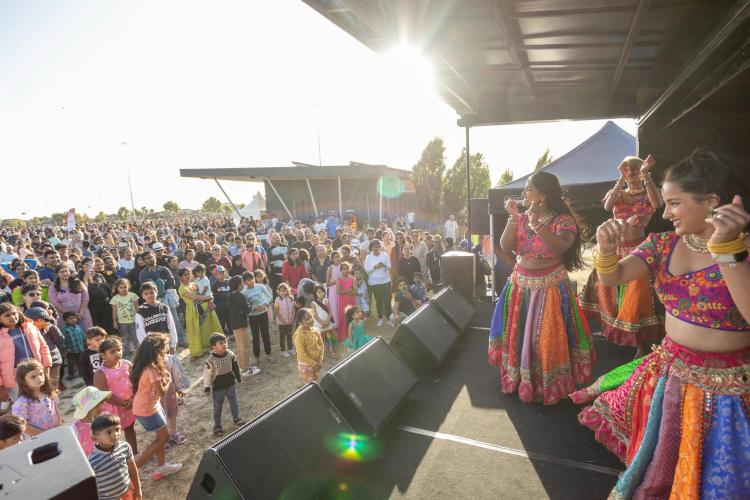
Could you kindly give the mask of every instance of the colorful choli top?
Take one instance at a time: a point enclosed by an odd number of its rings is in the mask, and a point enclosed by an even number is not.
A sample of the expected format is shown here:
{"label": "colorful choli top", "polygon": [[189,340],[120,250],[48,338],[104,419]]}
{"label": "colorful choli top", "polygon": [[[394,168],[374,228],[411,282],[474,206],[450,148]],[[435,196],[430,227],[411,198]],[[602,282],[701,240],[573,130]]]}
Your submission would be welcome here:
{"label": "colorful choli top", "polygon": [[[515,252],[518,255],[538,259],[550,259],[559,258],[559,255],[552,251],[539,235],[530,230],[528,226],[528,214],[524,213],[519,216],[517,227],[517,241]],[[545,225],[549,229],[555,234],[559,236],[565,231],[577,233],[577,226],[574,218],[567,214],[560,214]]]}
{"label": "colorful choli top", "polygon": [[668,270],[671,257],[679,238],[674,232],[650,233],[645,241],[631,254],[642,259],[655,274],[655,288],[660,301],[664,304],[666,311],[674,317],[685,322],[708,328],[730,331],[750,331],[750,325],[742,315],[733,300],[717,263],[696,271],[673,276]]}
{"label": "colorful choli top", "polygon": [[621,198],[615,204],[613,208],[614,219],[627,220],[634,216],[638,219],[631,222],[638,227],[645,227],[650,220],[655,210],[651,204],[647,194],[643,194],[635,199],[635,202],[631,204],[624,203]]}

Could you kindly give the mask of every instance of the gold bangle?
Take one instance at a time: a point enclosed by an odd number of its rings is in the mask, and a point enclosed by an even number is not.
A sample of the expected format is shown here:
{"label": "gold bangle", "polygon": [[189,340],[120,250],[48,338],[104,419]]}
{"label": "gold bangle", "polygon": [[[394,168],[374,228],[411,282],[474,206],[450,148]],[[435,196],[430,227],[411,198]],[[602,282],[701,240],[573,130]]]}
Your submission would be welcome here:
{"label": "gold bangle", "polygon": [[715,243],[707,242],[707,248],[710,253],[715,254],[732,254],[739,253],[746,250],[747,247],[744,234],[741,233],[737,238],[729,242]]}
{"label": "gold bangle", "polygon": [[596,267],[597,272],[599,275],[606,274],[612,274],[616,272],[618,267],[617,263],[615,265],[608,267]]}

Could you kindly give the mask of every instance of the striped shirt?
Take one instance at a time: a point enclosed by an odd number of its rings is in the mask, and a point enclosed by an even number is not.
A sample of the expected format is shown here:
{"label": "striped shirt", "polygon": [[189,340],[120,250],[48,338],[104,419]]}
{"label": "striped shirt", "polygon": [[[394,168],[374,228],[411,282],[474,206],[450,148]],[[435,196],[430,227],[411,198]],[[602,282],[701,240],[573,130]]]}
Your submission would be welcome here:
{"label": "striped shirt", "polygon": [[128,468],[128,460],[132,460],[133,456],[130,445],[124,441],[119,441],[115,446],[112,451],[106,451],[102,450],[97,446],[88,458],[90,464],[95,472],[98,494],[100,500],[112,500],[121,498],[129,488],[130,484],[130,478]]}

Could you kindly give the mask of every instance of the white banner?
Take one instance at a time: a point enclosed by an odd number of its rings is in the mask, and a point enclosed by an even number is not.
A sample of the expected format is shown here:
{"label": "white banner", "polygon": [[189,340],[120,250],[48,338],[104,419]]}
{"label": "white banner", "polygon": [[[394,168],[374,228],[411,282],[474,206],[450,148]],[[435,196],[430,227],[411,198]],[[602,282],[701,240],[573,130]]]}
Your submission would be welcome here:
{"label": "white banner", "polygon": [[67,230],[70,231],[74,230],[76,226],[75,215],[75,209],[73,208],[67,212],[66,218],[67,226]]}

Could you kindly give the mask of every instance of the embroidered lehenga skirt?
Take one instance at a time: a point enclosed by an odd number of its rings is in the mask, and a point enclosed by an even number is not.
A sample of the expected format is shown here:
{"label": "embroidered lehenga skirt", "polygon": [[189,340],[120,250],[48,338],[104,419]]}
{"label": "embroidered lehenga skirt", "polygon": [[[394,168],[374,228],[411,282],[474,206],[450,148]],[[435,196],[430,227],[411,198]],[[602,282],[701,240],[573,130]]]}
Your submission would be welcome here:
{"label": "embroidered lehenga skirt", "polygon": [[576,403],[597,399],[579,414],[579,421],[594,431],[596,439],[619,457],[627,466],[609,498],[685,498],[750,499],[750,348],[730,353],[709,353],[692,351],[665,337],[661,346],[645,357],[623,366],[598,379],[592,386],[570,395]]}
{"label": "embroidered lehenga skirt", "polygon": [[[663,310],[647,275],[626,284],[609,287],[599,281],[597,272],[594,268],[590,274],[580,298],[580,305],[588,320],[599,320],[601,324],[601,335],[611,342],[620,345],[636,345],[647,342],[660,342],[665,335]],[[621,243],[618,247],[618,254],[621,258],[627,256],[641,244],[641,239]]]}
{"label": "embroidered lehenga skirt", "polygon": [[587,323],[581,311],[565,268],[560,265],[533,271],[517,265],[500,295],[491,324],[488,355],[490,363],[499,367],[501,391],[507,395],[517,391],[521,401],[554,404],[574,390],[576,384],[589,383],[594,359],[594,349]]}

